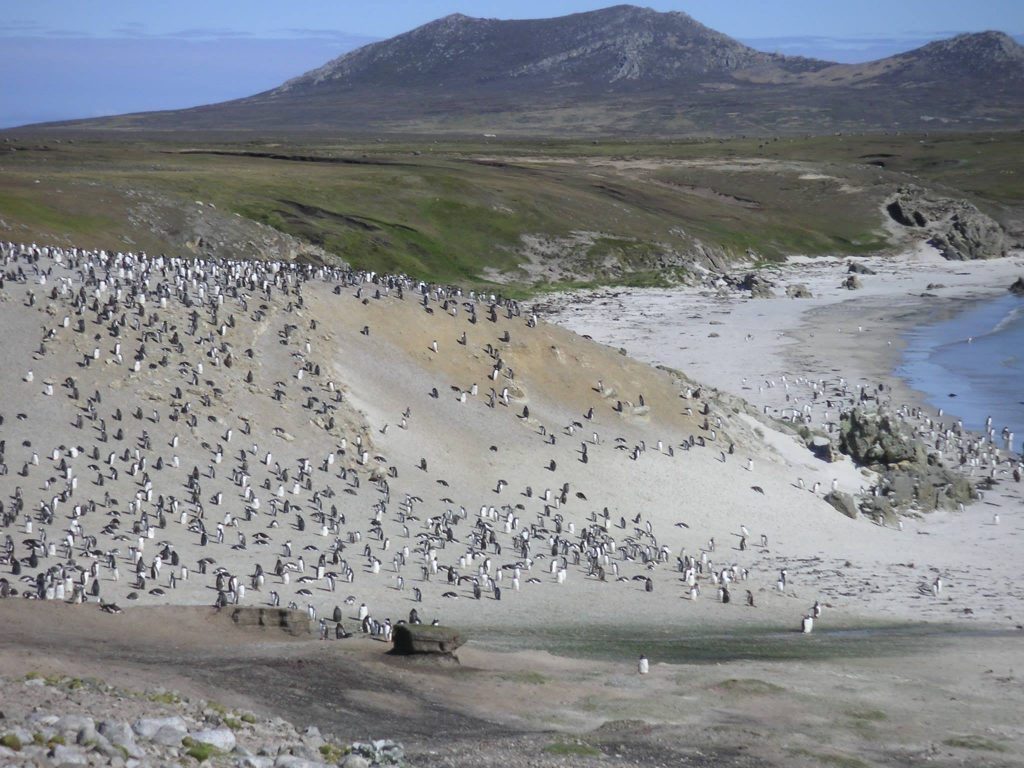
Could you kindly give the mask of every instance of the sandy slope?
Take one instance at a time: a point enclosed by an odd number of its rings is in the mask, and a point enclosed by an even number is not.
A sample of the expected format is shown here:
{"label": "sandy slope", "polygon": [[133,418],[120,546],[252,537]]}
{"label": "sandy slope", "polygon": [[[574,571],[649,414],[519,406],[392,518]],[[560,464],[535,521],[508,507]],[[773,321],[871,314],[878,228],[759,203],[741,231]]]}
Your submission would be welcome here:
{"label": "sandy slope", "polygon": [[[894,390],[893,402],[920,405],[920,397],[892,375],[901,345],[901,330],[966,298],[1001,295],[1024,268],[1020,255],[999,261],[962,263],[947,262],[925,247],[897,259],[881,258],[861,260],[879,274],[860,276],[864,287],[854,292],[840,287],[847,274],[847,260],[796,259],[766,275],[776,283],[777,299],[752,299],[729,293],[693,289],[604,291],[593,295],[555,297],[552,303],[556,322],[610,344],[623,346],[637,359],[683,369],[696,379],[746,399],[770,416],[781,417],[810,401],[810,382],[847,380],[853,388],[881,383]],[[872,612],[919,618],[952,618],[1021,623],[1023,593],[1013,570],[998,565],[1020,561],[1024,523],[1021,513],[1022,489],[1001,471],[1002,482],[964,513],[935,513],[920,521],[906,520],[903,531],[873,539],[866,530],[868,523],[844,539],[840,551],[858,566],[842,589],[866,588],[866,594],[844,596]],[[815,479],[827,484],[832,468],[791,447],[787,452],[794,469],[810,484]],[[913,581],[928,582],[938,573],[951,581],[947,602],[929,601],[919,594]],[[812,413],[815,425],[835,424],[839,410],[816,404]],[[813,292],[813,299],[785,299],[786,286],[802,282]],[[1000,526],[992,525],[993,514],[1000,514]]]}

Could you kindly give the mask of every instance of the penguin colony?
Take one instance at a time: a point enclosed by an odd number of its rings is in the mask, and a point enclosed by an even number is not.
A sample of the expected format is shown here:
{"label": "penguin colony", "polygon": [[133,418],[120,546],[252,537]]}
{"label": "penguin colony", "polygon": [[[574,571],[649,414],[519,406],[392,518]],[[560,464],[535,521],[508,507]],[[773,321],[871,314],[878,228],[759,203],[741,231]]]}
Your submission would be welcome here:
{"label": "penguin colony", "polygon": [[[648,441],[620,426],[650,418],[651,406],[638,391],[628,401],[599,375],[577,414],[553,422],[526,402],[529,383],[516,373],[516,347],[537,330],[539,320],[511,301],[349,268],[270,262],[209,261],[6,243],[0,246],[0,290],[19,310],[5,346],[7,386],[32,407],[0,410],[0,597],[90,602],[114,614],[122,601],[280,606],[308,612],[324,638],[349,636],[343,622],[355,621],[353,629],[388,639],[395,619],[445,616],[446,600],[550,600],[551,590],[570,581],[655,592],[655,573],[669,573],[678,598],[693,600],[710,590],[725,604],[742,581],[748,607],[755,608],[754,577],[769,585],[768,534],[742,526],[719,534],[737,541],[716,553],[714,538],[685,543],[687,523],[659,532],[639,500],[634,509],[615,509],[558,477],[568,463],[668,461],[682,470],[688,453],[706,451],[738,472],[754,470],[754,461],[736,456],[729,419],[690,386],[677,393],[685,402],[665,437],[689,429],[686,439]],[[412,406],[395,406],[388,421],[371,425],[364,412],[382,409],[406,391],[384,371],[373,396],[350,389],[344,360],[373,358],[378,345],[396,343],[374,330],[400,302],[448,331],[417,345],[416,355],[426,369],[440,356],[458,355],[468,380],[455,385],[441,379]],[[466,427],[493,441],[480,463],[443,478],[435,469],[444,453],[444,434],[416,434],[422,404],[438,408],[461,408]],[[513,429],[530,434],[542,485],[513,488],[502,476],[503,436]],[[323,325],[313,305],[337,304],[357,318],[358,334],[342,338]],[[387,446],[407,447],[412,435],[426,454],[405,464],[390,460]],[[462,481],[486,468],[494,473],[483,491],[464,492]],[[404,327],[399,335],[415,338],[418,328]],[[777,591],[788,589],[783,567]]]}

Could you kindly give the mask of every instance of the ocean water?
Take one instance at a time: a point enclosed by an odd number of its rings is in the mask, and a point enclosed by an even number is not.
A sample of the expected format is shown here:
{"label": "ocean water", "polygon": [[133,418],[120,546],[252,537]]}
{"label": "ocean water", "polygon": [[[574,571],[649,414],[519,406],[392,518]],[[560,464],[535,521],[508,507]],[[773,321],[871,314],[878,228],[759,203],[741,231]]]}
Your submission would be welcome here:
{"label": "ocean water", "polygon": [[913,388],[925,394],[930,404],[962,419],[966,428],[984,432],[987,417],[991,417],[1001,446],[1000,433],[1005,426],[1014,434],[1014,450],[1020,451],[1024,433],[1024,298],[1009,295],[972,304],[953,317],[919,326],[905,334],[906,346],[901,363],[896,372]]}

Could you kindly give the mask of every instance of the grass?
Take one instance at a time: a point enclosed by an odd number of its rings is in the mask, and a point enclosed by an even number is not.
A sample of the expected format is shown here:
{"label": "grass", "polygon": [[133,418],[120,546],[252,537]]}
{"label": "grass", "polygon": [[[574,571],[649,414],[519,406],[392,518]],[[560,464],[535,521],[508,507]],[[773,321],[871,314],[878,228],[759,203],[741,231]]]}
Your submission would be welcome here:
{"label": "grass", "polygon": [[946,739],[942,743],[947,746],[961,749],[983,751],[1002,752],[1006,752],[1007,748],[1000,743],[984,737],[975,735],[964,735]]}
{"label": "grass", "polygon": [[[879,206],[893,187],[912,180],[971,200],[993,215],[1010,221],[1024,202],[1024,135],[995,133],[958,135],[833,136],[804,138],[656,141],[509,140],[502,143],[442,139],[436,142],[387,138],[371,144],[290,141],[281,146],[211,144],[186,154],[174,143],[30,140],[0,146],[0,237],[19,241],[72,242],[82,245],[181,253],[189,232],[189,216],[199,211],[255,221],[315,244],[359,267],[481,288],[495,287],[493,272],[504,273],[513,284],[498,289],[513,296],[595,285],[669,286],[689,276],[676,257],[705,247],[720,260],[747,258],[766,266],[789,254],[857,255],[888,250]],[[547,257],[535,256],[543,274],[532,278],[523,270],[522,235],[566,243],[554,273],[546,273]],[[139,214],[144,199],[161,226]],[[238,256],[251,253],[239,244]],[[589,232],[582,241],[569,236]]]}
{"label": "grass", "polygon": [[595,747],[589,745],[578,741],[572,742],[556,742],[548,745],[544,748],[544,752],[552,755],[561,756],[587,756],[592,757],[602,755],[601,751]]}
{"label": "grass", "polygon": [[185,754],[191,757],[201,763],[218,756],[224,754],[224,752],[211,745],[200,743],[186,736],[182,742],[182,746],[186,748]]}
{"label": "grass", "polygon": [[23,745],[18,737],[13,734],[6,734],[0,738],[0,745],[16,752],[21,750]]}
{"label": "grass", "polygon": [[345,750],[335,745],[329,743],[325,743],[318,748],[321,755],[327,763],[339,763],[346,753]]}
{"label": "grass", "polygon": [[173,693],[169,692],[162,692],[160,693],[147,694],[147,699],[155,703],[160,703],[170,705],[174,705],[180,703],[180,697]]}
{"label": "grass", "polygon": [[502,680],[519,684],[534,685],[543,685],[549,682],[549,678],[535,671],[514,671],[499,674],[498,677]]}

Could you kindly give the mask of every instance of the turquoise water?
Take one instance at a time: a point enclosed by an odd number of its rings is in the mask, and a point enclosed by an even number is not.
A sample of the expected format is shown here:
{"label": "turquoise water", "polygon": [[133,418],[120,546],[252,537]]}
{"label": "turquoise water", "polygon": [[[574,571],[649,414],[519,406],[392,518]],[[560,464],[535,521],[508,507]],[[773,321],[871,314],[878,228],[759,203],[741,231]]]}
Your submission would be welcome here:
{"label": "turquoise water", "polygon": [[904,335],[907,344],[898,373],[913,388],[924,393],[931,405],[957,415],[969,430],[983,431],[987,418],[991,417],[1001,446],[1000,433],[1005,426],[1014,434],[1014,450],[1020,451],[1024,432],[1024,298],[1009,295],[973,304],[952,318],[917,327]]}

